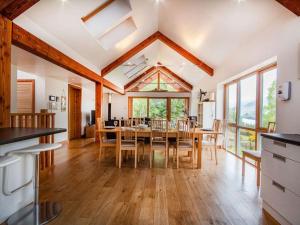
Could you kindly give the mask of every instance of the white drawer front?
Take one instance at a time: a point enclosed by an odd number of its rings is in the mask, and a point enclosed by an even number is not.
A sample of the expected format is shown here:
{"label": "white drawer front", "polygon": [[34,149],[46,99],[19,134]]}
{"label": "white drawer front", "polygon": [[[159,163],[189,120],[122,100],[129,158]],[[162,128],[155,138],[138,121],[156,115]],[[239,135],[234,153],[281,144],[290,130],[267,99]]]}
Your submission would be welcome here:
{"label": "white drawer front", "polygon": [[300,146],[293,145],[282,142],[277,141],[267,138],[263,138],[262,143],[262,149],[274,153],[278,154],[293,160],[299,162],[300,162]]}
{"label": "white drawer front", "polygon": [[284,184],[286,188],[287,188],[293,192],[300,196],[300,163],[293,161],[278,154],[272,153],[268,151],[264,150],[262,152],[262,173],[282,184]]}
{"label": "white drawer front", "polygon": [[279,183],[274,182],[273,180],[268,177],[264,175],[262,177],[262,196],[263,200],[267,202],[270,206],[280,214],[292,224],[300,224],[300,197],[291,192]]}

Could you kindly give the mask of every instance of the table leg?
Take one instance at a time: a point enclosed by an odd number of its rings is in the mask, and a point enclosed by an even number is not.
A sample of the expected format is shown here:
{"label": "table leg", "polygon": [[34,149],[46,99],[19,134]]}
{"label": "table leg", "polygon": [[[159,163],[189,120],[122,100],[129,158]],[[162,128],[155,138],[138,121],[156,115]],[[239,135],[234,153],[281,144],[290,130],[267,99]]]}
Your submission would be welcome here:
{"label": "table leg", "polygon": [[120,132],[116,132],[116,140],[117,138],[116,142],[117,146],[116,144],[116,153],[115,151],[116,157],[116,167],[119,167],[119,154],[121,141],[120,137],[120,135],[121,137]]}
{"label": "table leg", "polygon": [[203,134],[199,134],[198,137],[198,147],[197,162],[197,168],[200,169],[201,169],[202,165],[202,146]]}

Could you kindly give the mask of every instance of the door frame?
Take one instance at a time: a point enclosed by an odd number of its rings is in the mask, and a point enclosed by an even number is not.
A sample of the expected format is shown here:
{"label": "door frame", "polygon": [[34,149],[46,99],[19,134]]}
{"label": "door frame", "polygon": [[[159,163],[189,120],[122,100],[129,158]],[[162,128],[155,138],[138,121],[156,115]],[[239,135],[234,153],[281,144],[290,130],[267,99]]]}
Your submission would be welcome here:
{"label": "door frame", "polygon": [[79,86],[77,86],[73,84],[68,84],[68,139],[71,140],[70,137],[70,89],[75,89],[80,91],[80,111],[81,115],[79,120],[78,123],[80,123],[80,135],[81,137],[82,121],[82,88]]}
{"label": "door frame", "polygon": [[[32,83],[32,95],[31,93],[32,97],[32,113],[35,113],[35,79],[17,79],[17,85],[18,87],[18,82],[31,83]],[[17,97],[18,99],[18,96]]]}

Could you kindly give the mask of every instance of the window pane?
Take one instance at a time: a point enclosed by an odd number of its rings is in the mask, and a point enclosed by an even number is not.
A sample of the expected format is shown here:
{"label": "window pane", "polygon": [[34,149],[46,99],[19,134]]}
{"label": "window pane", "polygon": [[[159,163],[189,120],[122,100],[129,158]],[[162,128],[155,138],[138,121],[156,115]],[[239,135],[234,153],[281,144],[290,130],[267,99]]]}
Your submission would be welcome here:
{"label": "window pane", "polygon": [[261,127],[267,128],[269,122],[275,122],[276,118],[276,87],[277,73],[277,69],[273,69],[264,73],[262,76],[262,105],[261,110],[262,108],[261,115]]}
{"label": "window pane", "polygon": [[235,154],[236,152],[236,128],[234,127],[228,127],[227,132],[227,140],[226,144],[227,143],[226,147],[227,151],[229,151]]}
{"label": "window pane", "polygon": [[242,156],[242,151],[245,150],[255,150],[256,148],[256,138],[255,131],[248,130],[244,129],[239,129],[238,138],[239,142],[238,140],[239,145],[238,150],[238,155],[241,156]]}
{"label": "window pane", "polygon": [[177,119],[184,118],[186,110],[188,110],[185,107],[185,103],[186,99],[185,99],[173,98],[175,99],[171,99],[171,120],[176,121]]}
{"label": "window pane", "polygon": [[159,118],[165,119],[167,114],[166,113],[167,109],[166,104],[167,106],[167,100],[165,99],[149,99],[149,114],[150,118],[160,119]]}
{"label": "window pane", "polygon": [[227,104],[227,119],[229,123],[236,123],[236,118],[237,100],[237,85],[236,83],[228,86],[228,90],[227,99],[228,97]]}
{"label": "window pane", "polygon": [[255,128],[256,118],[256,75],[252,76],[244,79],[240,81],[240,106],[239,121],[239,125],[246,127],[248,127]]}
{"label": "window pane", "polygon": [[145,98],[133,98],[133,111],[132,116],[135,118],[140,118],[147,117],[147,99]]}

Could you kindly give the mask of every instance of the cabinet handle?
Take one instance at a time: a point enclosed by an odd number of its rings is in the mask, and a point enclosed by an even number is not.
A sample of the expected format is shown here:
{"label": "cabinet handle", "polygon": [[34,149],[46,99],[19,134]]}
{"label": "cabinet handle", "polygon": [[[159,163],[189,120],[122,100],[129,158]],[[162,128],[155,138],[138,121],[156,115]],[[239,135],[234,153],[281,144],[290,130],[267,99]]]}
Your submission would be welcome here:
{"label": "cabinet handle", "polygon": [[286,162],[286,158],[282,156],[277,154],[273,154],[273,158],[283,162],[285,163]]}
{"label": "cabinet handle", "polygon": [[283,192],[285,192],[285,187],[281,185],[275,181],[272,181],[272,185],[274,186]]}
{"label": "cabinet handle", "polygon": [[273,141],[273,144],[281,147],[286,148],[286,143],[281,142],[277,141]]}

